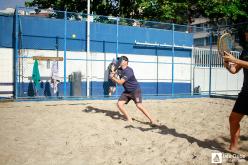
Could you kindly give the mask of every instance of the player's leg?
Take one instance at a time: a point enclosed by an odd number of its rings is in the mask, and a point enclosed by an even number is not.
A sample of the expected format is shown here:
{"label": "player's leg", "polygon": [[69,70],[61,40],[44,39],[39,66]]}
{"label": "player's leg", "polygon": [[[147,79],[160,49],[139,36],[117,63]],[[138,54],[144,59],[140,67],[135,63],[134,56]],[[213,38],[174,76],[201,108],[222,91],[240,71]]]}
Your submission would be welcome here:
{"label": "player's leg", "polygon": [[128,96],[124,93],[123,92],[117,103],[117,106],[122,114],[124,115],[129,122],[132,122],[132,119],[127,112],[126,107],[125,109],[125,104],[129,102],[130,98],[129,100]]}
{"label": "player's leg", "polygon": [[231,141],[229,149],[233,151],[237,150],[238,148],[238,142],[240,134],[240,122],[244,115],[239,113],[233,112],[232,111],[229,118],[230,128]]}
{"label": "player's leg", "polygon": [[142,103],[136,103],[136,107],[149,119],[152,124],[156,124],[155,120],[154,120],[148,112],[148,110],[144,107]]}
{"label": "player's leg", "polygon": [[155,121],[148,112],[146,108],[143,106],[142,101],[141,89],[137,89],[134,93],[133,92],[132,99],[135,103],[137,108],[149,119],[152,124],[155,124]]}

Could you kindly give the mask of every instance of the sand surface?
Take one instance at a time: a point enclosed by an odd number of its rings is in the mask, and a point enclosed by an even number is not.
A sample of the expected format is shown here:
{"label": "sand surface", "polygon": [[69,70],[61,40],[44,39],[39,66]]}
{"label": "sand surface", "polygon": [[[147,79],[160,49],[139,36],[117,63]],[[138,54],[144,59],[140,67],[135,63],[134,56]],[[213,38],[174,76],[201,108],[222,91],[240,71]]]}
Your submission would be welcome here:
{"label": "sand surface", "polygon": [[229,134],[229,125],[228,118],[234,103],[233,100],[210,98],[192,98],[188,99],[145,100],[143,100],[144,105],[149,111],[152,116],[157,119],[160,125],[159,127],[151,127],[143,114],[131,102],[127,106],[128,111],[135,121],[131,124],[124,120],[122,115],[118,112],[115,100],[56,101],[46,102],[0,102],[0,165],[112,165],[120,164],[127,165],[161,165],[166,164],[171,165],[178,164],[183,165],[190,164],[211,164],[212,153],[220,152],[225,156],[229,154],[231,159],[223,158],[223,164],[234,164],[235,161],[241,164],[248,164],[248,116],[244,117],[241,123],[241,131],[239,155],[235,158],[233,154],[227,151],[230,139]]}

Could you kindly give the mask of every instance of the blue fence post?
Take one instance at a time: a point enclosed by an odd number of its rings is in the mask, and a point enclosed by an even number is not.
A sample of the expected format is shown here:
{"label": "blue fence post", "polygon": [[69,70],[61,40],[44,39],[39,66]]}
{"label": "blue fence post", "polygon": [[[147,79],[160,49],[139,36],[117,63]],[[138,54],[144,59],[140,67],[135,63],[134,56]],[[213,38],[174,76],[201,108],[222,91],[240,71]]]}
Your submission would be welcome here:
{"label": "blue fence post", "polygon": [[[116,17],[116,25],[117,23],[116,28],[116,60],[117,60],[119,48],[118,46],[119,42],[119,38],[118,40],[119,36],[119,17]],[[116,98],[118,95],[118,85],[116,82]]]}
{"label": "blue fence post", "polygon": [[14,98],[17,99],[18,95],[18,7],[16,7],[15,12],[15,28],[14,26],[15,30],[15,42],[14,57],[14,62],[15,60],[14,65]]}
{"label": "blue fence post", "polygon": [[209,96],[211,96],[211,86],[212,82],[211,84],[212,80],[212,33],[213,35],[212,30],[210,30],[209,34],[210,34],[209,38],[210,48],[210,52],[209,56],[210,54],[209,61]]}
{"label": "blue fence post", "polygon": [[159,93],[159,88],[158,90],[159,86],[159,68],[158,64],[159,62],[158,51],[158,47],[155,47],[155,51],[157,59],[156,58],[157,62],[157,68],[156,66],[157,73],[156,77],[157,76],[156,78],[158,79],[155,81],[157,81],[156,88],[156,94],[158,97]]}
{"label": "blue fence post", "polygon": [[67,11],[68,10],[64,11],[64,88],[63,86],[64,90],[63,88],[64,97],[67,95],[66,92],[67,85],[66,82],[67,84],[66,79],[67,81],[66,76],[67,76],[66,73],[66,58],[67,44]]}
{"label": "blue fence post", "polygon": [[118,57],[118,45],[119,39],[118,41],[119,33],[119,17],[117,17],[116,20],[117,24],[116,37],[116,57]]}
{"label": "blue fence post", "polygon": [[174,53],[175,46],[174,48],[175,44],[175,40],[174,36],[175,24],[172,24],[172,87],[171,85],[172,90],[171,88],[172,96],[174,96],[174,61],[175,51]]}

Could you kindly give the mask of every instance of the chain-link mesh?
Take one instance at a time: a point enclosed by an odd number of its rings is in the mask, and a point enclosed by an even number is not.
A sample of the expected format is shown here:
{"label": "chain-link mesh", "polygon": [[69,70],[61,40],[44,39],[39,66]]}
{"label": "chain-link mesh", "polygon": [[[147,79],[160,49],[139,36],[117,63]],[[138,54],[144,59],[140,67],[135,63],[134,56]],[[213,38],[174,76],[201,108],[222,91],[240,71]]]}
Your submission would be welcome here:
{"label": "chain-link mesh", "polygon": [[[63,11],[39,10],[35,9],[19,8],[15,23],[16,28],[18,33],[17,37],[16,71],[16,93],[18,98],[57,98],[90,97],[117,97],[124,91],[123,87],[109,80],[108,71],[108,65],[118,57],[126,55],[129,59],[129,66],[134,69],[134,73],[140,85],[144,96],[171,96],[218,93],[231,94],[236,94],[241,85],[240,75],[231,78],[223,67],[223,59],[217,55],[217,49],[211,44],[216,42],[216,37],[209,29],[192,26],[172,24],[158,22],[93,15],[89,15],[90,30],[87,36],[87,15],[80,13],[75,13]],[[40,76],[39,85],[35,84],[34,73],[35,56],[38,57],[38,67]],[[233,52],[237,58],[240,52]],[[87,39],[89,42],[89,49],[87,52]],[[64,59],[58,62],[59,57]],[[46,60],[40,60],[46,56]]]}
{"label": "chain-link mesh", "polygon": [[[34,97],[38,98],[49,97],[56,97],[63,96],[63,91],[60,89],[64,82],[64,60],[58,61],[59,57],[64,57],[63,51],[64,47],[64,38],[63,34],[64,28],[64,24],[63,19],[56,20],[59,25],[55,26],[54,23],[54,18],[55,12],[47,11],[43,12],[29,9],[20,9],[19,12],[18,20],[16,20],[18,25],[18,47],[19,49],[17,59],[17,73],[16,77],[17,93],[17,97]],[[56,14],[62,16],[65,12],[56,12]],[[55,33],[51,30],[60,27]],[[34,64],[37,59],[38,66],[36,68]],[[38,82],[35,82],[35,77],[38,77]],[[38,72],[34,71],[38,68]]]}

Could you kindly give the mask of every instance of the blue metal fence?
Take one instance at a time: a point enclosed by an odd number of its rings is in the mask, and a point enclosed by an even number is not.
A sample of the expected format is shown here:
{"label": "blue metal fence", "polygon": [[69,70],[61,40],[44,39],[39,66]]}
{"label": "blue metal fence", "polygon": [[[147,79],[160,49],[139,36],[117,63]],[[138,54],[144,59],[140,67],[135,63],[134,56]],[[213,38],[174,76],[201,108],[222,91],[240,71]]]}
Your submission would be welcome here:
{"label": "blue metal fence", "polygon": [[[43,10],[38,13],[32,8],[17,8],[15,13],[13,30],[15,35],[13,36],[14,45],[8,43],[6,46],[15,50],[15,98],[47,99],[56,98],[78,98],[95,97],[99,98],[108,97],[109,82],[106,74],[108,64],[115,58],[124,55],[130,59],[129,65],[134,69],[134,72],[141,86],[144,96],[191,96],[195,94],[193,82],[194,78],[192,72],[195,62],[193,60],[194,42],[194,36],[195,32],[202,32],[207,33],[209,29],[190,26],[140,20],[110,17],[93,15],[88,15],[90,19],[90,54],[87,53],[87,15],[82,13],[75,13],[64,11],[57,11]],[[54,90],[52,85],[51,74],[51,67],[53,62],[51,57],[63,57],[63,61],[55,61],[59,71],[58,89],[56,93],[44,94],[46,83],[49,90]],[[40,84],[42,88],[32,94],[29,90],[34,89],[32,77],[33,70],[34,56],[46,57],[46,60],[39,60],[39,68],[41,79]],[[117,85],[116,92],[110,97],[118,97],[124,89]],[[74,82],[80,80],[80,85],[76,86]]]}

